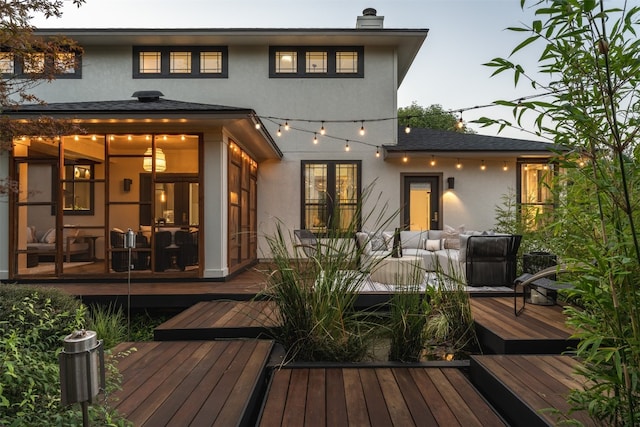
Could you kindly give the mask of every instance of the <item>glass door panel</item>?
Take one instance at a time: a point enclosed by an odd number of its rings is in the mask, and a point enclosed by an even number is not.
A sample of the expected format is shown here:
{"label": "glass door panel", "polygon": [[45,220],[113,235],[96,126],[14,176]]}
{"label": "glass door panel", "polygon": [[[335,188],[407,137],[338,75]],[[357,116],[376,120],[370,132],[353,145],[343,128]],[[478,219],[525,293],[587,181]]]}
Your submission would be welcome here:
{"label": "glass door panel", "polygon": [[405,176],[403,184],[404,186],[404,227],[408,230],[423,230],[436,229],[440,228],[439,223],[439,200],[440,198],[438,177],[430,176]]}

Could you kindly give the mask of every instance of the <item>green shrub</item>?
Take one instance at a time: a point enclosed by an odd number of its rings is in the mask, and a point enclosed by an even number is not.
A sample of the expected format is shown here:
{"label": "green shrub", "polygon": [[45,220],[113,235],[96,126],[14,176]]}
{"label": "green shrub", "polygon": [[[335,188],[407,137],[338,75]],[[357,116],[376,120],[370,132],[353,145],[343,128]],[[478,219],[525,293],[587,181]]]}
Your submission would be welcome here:
{"label": "green shrub", "polygon": [[[83,326],[86,310],[83,305],[72,297],[54,289],[31,286],[1,285],[0,290],[0,366],[0,425],[17,427],[58,425],[63,426],[76,426],[82,424],[82,414],[78,405],[61,407],[58,355],[63,346],[64,337]],[[110,426],[128,425],[126,421],[117,415],[114,410],[103,404],[90,405],[89,415],[93,425]],[[112,390],[118,387],[117,376],[111,376],[107,389]]]}

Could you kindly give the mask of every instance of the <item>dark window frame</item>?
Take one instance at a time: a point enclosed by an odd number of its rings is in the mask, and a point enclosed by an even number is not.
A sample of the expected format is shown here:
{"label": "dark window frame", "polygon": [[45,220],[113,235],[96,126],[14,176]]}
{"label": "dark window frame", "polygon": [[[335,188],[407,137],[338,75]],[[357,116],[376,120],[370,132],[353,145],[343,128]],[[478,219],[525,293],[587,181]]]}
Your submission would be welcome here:
{"label": "dark window frame", "polygon": [[[133,57],[133,79],[139,79],[176,78],[228,78],[228,48],[225,46],[134,46],[132,51]],[[220,73],[200,73],[200,52],[218,52],[222,54],[222,68]],[[161,56],[161,73],[140,73],[140,52],[160,52]],[[191,73],[170,73],[170,56],[171,52],[191,52]]]}
{"label": "dark window frame", "polygon": [[[31,78],[32,76],[37,78],[40,76],[44,77],[47,73],[24,73],[24,60],[22,55],[14,54],[13,60],[14,62],[14,73],[2,73],[3,78],[4,77]],[[82,53],[76,50],[68,51],[62,51],[58,53],[73,53],[75,57],[74,73],[65,73],[59,72],[54,74],[56,79],[82,79]],[[44,63],[45,70],[51,70],[54,66],[54,55],[43,52],[33,52],[34,54],[39,53],[45,53],[45,65]],[[1,51],[4,52],[12,52],[9,48]]]}
{"label": "dark window frame", "polygon": [[[89,184],[90,193],[89,198],[89,209],[68,209],[63,206],[63,216],[92,216],[95,212],[95,164],[92,162],[85,162],[65,161],[65,167],[70,166],[74,166],[89,167],[90,175],[91,179],[87,180],[76,181],[81,184]],[[72,192],[75,194],[75,190],[76,178],[74,174],[61,181],[59,180],[58,173],[58,166],[54,165],[52,168],[52,196],[53,204],[51,210],[51,215],[54,216],[57,214],[57,210],[56,206],[58,198],[58,190],[64,182],[73,188]]]}
{"label": "dark window frame", "polygon": [[301,170],[300,181],[301,185],[300,214],[301,221],[300,228],[306,229],[306,201],[305,192],[306,192],[305,179],[306,165],[327,165],[326,199],[327,232],[323,233],[319,232],[314,232],[318,237],[334,236],[342,234],[345,231],[336,229],[331,227],[332,223],[331,215],[335,210],[334,200],[336,200],[336,165],[355,165],[357,168],[357,190],[356,211],[358,215],[357,222],[357,228],[360,229],[362,221],[361,212],[359,208],[362,202],[362,160],[303,160],[301,163]]}
{"label": "dark window frame", "polygon": [[[364,46],[269,46],[269,78],[364,78]],[[358,71],[355,73],[336,73],[336,52],[357,52],[358,56]],[[276,62],[275,57],[277,51],[289,51],[296,52],[297,56],[297,71],[292,73],[276,73]],[[311,72],[306,72],[306,52],[327,52],[327,73]]]}
{"label": "dark window frame", "polygon": [[[517,214],[518,219],[521,221],[523,209],[530,206],[540,206],[546,209],[550,209],[551,212],[555,211],[558,206],[559,201],[554,192],[552,202],[531,202],[523,201],[522,186],[522,169],[524,164],[535,164],[548,165],[552,167],[553,181],[554,183],[559,173],[559,166],[558,162],[548,158],[518,158],[516,161],[516,202],[518,207]],[[541,191],[539,187],[537,191]]]}

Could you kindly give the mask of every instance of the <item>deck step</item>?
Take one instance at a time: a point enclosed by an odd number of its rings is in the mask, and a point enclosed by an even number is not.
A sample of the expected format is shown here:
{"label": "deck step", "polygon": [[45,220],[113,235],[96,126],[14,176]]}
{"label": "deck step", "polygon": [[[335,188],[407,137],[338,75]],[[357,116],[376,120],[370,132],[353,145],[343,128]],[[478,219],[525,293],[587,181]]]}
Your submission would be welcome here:
{"label": "deck step", "polygon": [[269,301],[237,301],[219,300],[198,303],[158,326],[154,331],[154,340],[159,341],[192,340],[207,340],[223,338],[227,339],[236,338],[257,338],[269,336],[270,331],[276,324],[275,304]]}
{"label": "deck step", "polygon": [[549,355],[479,355],[471,357],[469,373],[471,381],[476,387],[505,418],[512,426],[524,426],[528,427],[561,425],[564,420],[575,419],[587,426],[597,425],[585,412],[575,412],[567,415],[570,407],[566,399],[571,389],[582,389],[585,381],[573,372],[577,363],[571,356]]}
{"label": "deck step", "polygon": [[514,315],[514,299],[510,297],[479,297],[471,299],[471,306],[477,334],[484,353],[497,354],[560,354],[568,350],[575,349],[579,341],[570,337],[576,332],[566,325],[566,319],[561,306],[547,306],[528,304],[519,316]]}

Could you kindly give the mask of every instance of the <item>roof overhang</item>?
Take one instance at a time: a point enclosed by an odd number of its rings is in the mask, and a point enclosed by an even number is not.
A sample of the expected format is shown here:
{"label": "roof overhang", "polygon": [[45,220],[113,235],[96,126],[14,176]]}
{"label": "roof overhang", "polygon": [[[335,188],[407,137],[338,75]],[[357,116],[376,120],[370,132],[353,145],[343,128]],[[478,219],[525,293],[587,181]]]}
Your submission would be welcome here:
{"label": "roof overhang", "polygon": [[268,131],[252,109],[243,109],[219,111],[134,111],[83,111],[71,109],[60,111],[60,106],[66,104],[51,104],[56,108],[48,108],[47,104],[39,108],[33,105],[28,111],[20,110],[5,111],[2,113],[14,120],[32,120],[42,116],[58,119],[72,120],[89,133],[116,133],[135,132],[174,133],[205,132],[209,129],[223,128],[258,162],[281,159],[283,154]]}
{"label": "roof overhang", "polygon": [[267,29],[244,29],[240,28],[216,29],[78,29],[59,28],[61,29],[37,29],[34,34],[41,37],[49,37],[63,35],[76,41],[82,46],[101,45],[158,45],[162,46],[181,45],[197,46],[202,45],[227,46],[237,45],[256,46],[285,45],[325,46],[341,45],[348,46],[358,45],[367,46],[385,46],[394,48],[397,52],[398,86],[402,82],[428,34],[428,29]]}

